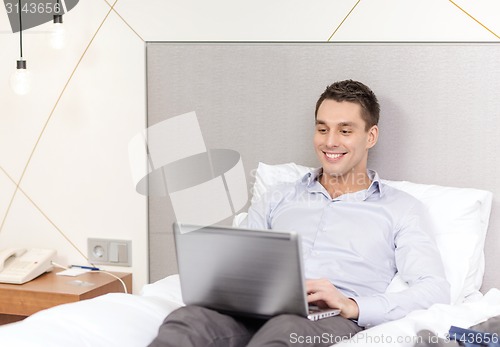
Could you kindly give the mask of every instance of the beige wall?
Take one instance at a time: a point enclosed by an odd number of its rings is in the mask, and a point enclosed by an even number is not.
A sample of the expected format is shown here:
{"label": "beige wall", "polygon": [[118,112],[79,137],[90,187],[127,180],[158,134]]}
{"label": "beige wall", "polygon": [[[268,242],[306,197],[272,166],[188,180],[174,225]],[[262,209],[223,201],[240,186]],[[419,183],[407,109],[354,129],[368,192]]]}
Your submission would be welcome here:
{"label": "beige wall", "polygon": [[500,12],[500,4],[495,0],[472,1],[420,0],[381,0],[263,1],[242,2],[226,1],[107,0],[83,0],[65,17],[66,45],[61,51],[49,46],[50,24],[27,30],[24,36],[24,56],[33,75],[33,85],[30,94],[20,97],[11,92],[8,82],[19,54],[19,35],[11,33],[6,13],[0,9],[0,247],[49,247],[57,249],[59,263],[85,263],[87,237],[128,239],[133,241],[133,268],[107,267],[117,271],[133,271],[136,292],[148,281],[147,210],[146,199],[135,192],[129,170],[127,146],[130,138],[146,126],[144,41],[328,41],[409,41],[485,41],[500,42],[500,23],[494,15]]}

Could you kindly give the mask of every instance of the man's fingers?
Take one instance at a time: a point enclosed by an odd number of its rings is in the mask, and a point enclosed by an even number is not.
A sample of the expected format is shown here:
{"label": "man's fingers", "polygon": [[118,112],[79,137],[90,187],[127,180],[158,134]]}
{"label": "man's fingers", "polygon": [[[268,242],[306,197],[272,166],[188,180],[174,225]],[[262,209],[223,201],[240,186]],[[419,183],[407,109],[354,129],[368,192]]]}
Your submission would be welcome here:
{"label": "man's fingers", "polygon": [[321,295],[318,293],[312,293],[307,295],[307,299],[308,303],[313,303],[313,302],[321,300]]}
{"label": "man's fingers", "polygon": [[316,292],[329,289],[330,288],[334,286],[328,280],[324,279],[315,279],[313,280],[306,280],[306,289],[307,293]]}

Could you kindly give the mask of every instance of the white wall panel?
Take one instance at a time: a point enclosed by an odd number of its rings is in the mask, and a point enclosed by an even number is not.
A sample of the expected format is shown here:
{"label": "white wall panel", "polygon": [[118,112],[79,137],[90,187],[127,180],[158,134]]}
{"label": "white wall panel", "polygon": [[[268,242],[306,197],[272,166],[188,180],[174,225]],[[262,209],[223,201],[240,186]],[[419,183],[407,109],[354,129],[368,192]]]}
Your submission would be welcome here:
{"label": "white wall panel", "polygon": [[[24,194],[18,193],[14,199],[11,210],[0,235],[0,244],[11,247],[28,248],[49,248],[57,250],[56,262],[62,265],[75,264],[82,264],[82,257],[76,248],[71,245],[63,235],[44,216]],[[81,227],[76,226],[69,235],[73,243],[80,244],[85,235]]]}
{"label": "white wall panel", "polygon": [[[143,42],[123,24],[116,15],[112,12],[88,50],[62,98],[37,148],[21,186],[60,227],[73,240],[78,240],[78,246],[86,253],[86,240],[83,236],[132,240],[134,258],[133,267],[122,270],[143,270],[147,267],[146,247],[145,198],[136,193],[131,176],[128,155],[128,141],[145,126],[145,82]],[[137,271],[134,275],[134,284],[137,289],[147,282],[147,272]]]}
{"label": "white wall panel", "polygon": [[280,1],[257,0],[253,1],[237,1],[227,0],[205,1],[193,0],[175,1],[153,0],[148,1],[126,0],[120,0],[116,6],[117,10],[134,28],[145,40],[178,41],[293,41],[326,41],[354,5],[356,0]]}
{"label": "white wall panel", "polygon": [[[66,35],[66,47],[61,50],[54,49],[49,45],[50,23],[27,30],[23,36],[23,53],[32,76],[32,86],[30,94],[26,96],[18,96],[10,89],[9,80],[19,58],[19,34],[4,32],[0,35],[0,45],[2,52],[0,59],[0,101],[2,117],[0,121],[0,165],[17,181],[20,177],[39,136],[66,83],[77,64],[88,43],[104,18],[109,7],[100,0],[81,1],[75,9],[64,16]],[[0,27],[10,29],[9,24],[4,22]]]}
{"label": "white wall panel", "polygon": [[374,1],[361,1],[359,4],[333,38],[334,41],[482,41],[494,40],[498,39],[461,11],[449,1],[439,0],[376,0]]}

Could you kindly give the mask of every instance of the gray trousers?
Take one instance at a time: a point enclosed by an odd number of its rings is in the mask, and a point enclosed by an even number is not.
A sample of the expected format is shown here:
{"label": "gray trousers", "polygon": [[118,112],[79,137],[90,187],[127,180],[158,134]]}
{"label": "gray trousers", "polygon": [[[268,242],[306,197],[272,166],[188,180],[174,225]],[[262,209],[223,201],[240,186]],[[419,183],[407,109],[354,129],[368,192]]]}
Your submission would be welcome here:
{"label": "gray trousers", "polygon": [[253,347],[276,346],[329,346],[347,339],[363,329],[352,321],[339,316],[313,321],[294,315],[282,315],[274,317],[266,321],[225,315],[209,309],[196,306],[185,306],[171,313],[160,326],[158,335],[149,347],[186,347],[190,346],[205,347],[224,347],[249,346]]}

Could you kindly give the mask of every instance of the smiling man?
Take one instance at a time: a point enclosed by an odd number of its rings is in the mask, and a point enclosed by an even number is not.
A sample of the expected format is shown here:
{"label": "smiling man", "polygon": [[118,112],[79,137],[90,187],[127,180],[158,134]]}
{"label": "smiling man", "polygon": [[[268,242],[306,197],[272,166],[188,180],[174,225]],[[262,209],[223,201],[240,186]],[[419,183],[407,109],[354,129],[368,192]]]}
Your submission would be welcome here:
{"label": "smiling man", "polygon": [[[167,317],[153,346],[327,346],[353,336],[365,328],[403,317],[412,310],[427,308],[435,303],[450,303],[450,294],[439,253],[431,234],[432,227],[425,209],[419,201],[407,194],[383,184],[376,172],[367,169],[368,152],[378,141],[379,104],[375,95],[368,87],[359,82],[348,80],[334,83],[326,88],[316,104],[314,146],[321,167],[310,172],[295,183],[279,185],[250,207],[247,220],[248,227],[260,229],[293,230],[301,235],[308,301],[319,306],[341,309],[340,315],[315,321],[293,315],[280,315],[263,322],[225,315],[205,308],[191,306],[179,309]],[[397,272],[408,285],[408,289],[395,293],[385,292]]]}
{"label": "smiling man", "polygon": [[[372,148],[376,143],[378,138],[378,128],[379,108],[378,103],[372,104],[360,98],[360,102],[350,102],[346,100],[339,101],[328,98],[334,89],[330,87],[318,101],[316,111],[316,129],[314,137],[314,144],[317,155],[322,165],[322,174],[319,182],[325,187],[332,198],[354,191],[368,188],[370,181],[367,172],[368,149]],[[368,111],[368,107],[373,109]]]}

